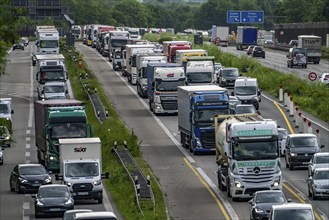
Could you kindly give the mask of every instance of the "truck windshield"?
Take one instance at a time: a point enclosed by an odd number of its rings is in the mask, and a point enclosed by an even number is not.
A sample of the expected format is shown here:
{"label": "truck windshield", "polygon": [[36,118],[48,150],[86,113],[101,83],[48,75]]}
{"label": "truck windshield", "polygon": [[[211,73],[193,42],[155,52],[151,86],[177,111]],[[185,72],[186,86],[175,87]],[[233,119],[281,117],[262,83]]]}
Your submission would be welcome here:
{"label": "truck windshield", "polygon": [[111,46],[114,47],[124,47],[128,42],[128,40],[126,39],[111,39]]}
{"label": "truck windshield", "polygon": [[185,79],[180,79],[177,81],[164,81],[162,80],[156,81],[156,91],[177,91],[177,86],[184,86]]}
{"label": "truck windshield", "polygon": [[214,122],[214,116],[217,115],[225,115],[230,114],[230,110],[227,108],[225,109],[207,109],[197,110],[195,113],[195,122],[198,123],[203,123]]}
{"label": "truck windshield", "polygon": [[257,87],[255,86],[238,86],[240,87],[235,87],[235,95],[245,96],[252,95],[256,95],[257,93]]}
{"label": "truck windshield", "polygon": [[311,209],[298,209],[288,208],[290,209],[276,210],[275,210],[273,219],[278,220],[288,219],[291,220],[313,220],[313,214]]}
{"label": "truck windshield", "polygon": [[9,114],[9,109],[7,104],[0,104],[0,113],[3,114]]}
{"label": "truck windshield", "polygon": [[51,86],[45,86],[43,89],[45,94],[46,93],[64,93],[64,87],[62,86],[57,86],[53,85]]}
{"label": "truck windshield", "polygon": [[64,74],[65,75],[64,71],[44,71],[40,72],[40,82],[43,83],[47,81],[63,81],[65,78]]}
{"label": "truck windshield", "polygon": [[58,48],[58,41],[56,40],[41,40],[40,43],[40,48]]}
{"label": "truck windshield", "polygon": [[86,124],[84,123],[57,123],[52,125],[51,138],[55,139],[60,138],[82,138],[87,137],[87,131]]}
{"label": "truck windshield", "polygon": [[187,73],[187,82],[190,83],[212,83],[212,75],[214,75],[210,72],[191,72]]}
{"label": "truck windshield", "polygon": [[68,177],[79,177],[98,176],[99,174],[99,168],[98,163],[92,162],[80,162],[78,163],[69,163],[65,165],[65,176]]}
{"label": "truck windshield", "polygon": [[253,160],[270,159],[274,159],[278,158],[278,148],[277,141],[275,140],[261,140],[263,141],[235,142],[232,145],[232,152],[233,150],[234,159],[239,160]]}

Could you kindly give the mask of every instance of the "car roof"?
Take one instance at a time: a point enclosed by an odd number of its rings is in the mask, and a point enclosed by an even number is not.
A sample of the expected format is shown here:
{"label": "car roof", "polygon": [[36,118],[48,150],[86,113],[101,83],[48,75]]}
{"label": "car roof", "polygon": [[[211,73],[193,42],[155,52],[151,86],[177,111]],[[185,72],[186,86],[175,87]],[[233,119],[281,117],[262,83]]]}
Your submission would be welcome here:
{"label": "car roof", "polygon": [[278,130],[287,131],[287,129],[283,128],[278,128]]}
{"label": "car roof", "polygon": [[65,214],[70,214],[68,213],[72,214],[71,213],[75,214],[76,213],[87,212],[91,212],[94,210],[88,209],[72,209],[74,210],[69,210],[65,211]]}
{"label": "car roof", "polygon": [[232,67],[223,67],[222,70],[229,70],[233,69],[234,70],[238,70],[238,68]]}
{"label": "car roof", "polygon": [[317,167],[319,168],[315,168],[314,171],[314,172],[319,171],[329,171],[329,167]]}
{"label": "car roof", "polygon": [[292,138],[299,137],[317,137],[317,136],[313,134],[308,133],[306,134],[291,134],[288,136]]}
{"label": "car roof", "polygon": [[259,191],[256,191],[255,194],[268,193],[279,193],[283,194],[284,193],[280,190],[263,190]]}
{"label": "car roof", "polygon": [[105,211],[101,211],[97,212],[83,213],[79,213],[75,214],[75,217],[82,220],[83,219],[89,219],[91,218],[92,220],[92,217],[97,217],[94,219],[97,219],[101,217],[109,217],[116,218],[115,214],[113,212]]}
{"label": "car roof", "polygon": [[18,164],[19,167],[44,167],[40,164],[36,164],[38,163],[34,164],[30,163],[32,164]]}
{"label": "car roof", "polygon": [[61,184],[50,184],[48,185],[41,185],[39,189],[44,188],[49,188],[58,187],[69,188],[65,185]]}
{"label": "car roof", "polygon": [[235,106],[237,107],[235,108],[240,107],[254,107],[254,105],[250,104],[239,104]]}
{"label": "car roof", "polygon": [[279,210],[296,209],[303,209],[307,208],[308,209],[312,209],[312,205],[311,204],[299,203],[289,203],[287,204],[273,205],[272,208],[274,210]]}
{"label": "car roof", "polygon": [[329,156],[329,152],[317,152],[319,153],[315,153],[314,156],[315,157],[328,156]]}

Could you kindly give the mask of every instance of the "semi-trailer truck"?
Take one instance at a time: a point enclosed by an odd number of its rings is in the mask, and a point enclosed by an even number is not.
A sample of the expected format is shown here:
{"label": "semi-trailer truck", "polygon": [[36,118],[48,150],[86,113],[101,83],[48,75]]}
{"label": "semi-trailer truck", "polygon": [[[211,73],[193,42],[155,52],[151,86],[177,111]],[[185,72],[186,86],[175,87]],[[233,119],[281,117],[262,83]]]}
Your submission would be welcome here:
{"label": "semi-trailer truck", "polygon": [[38,162],[44,165],[48,170],[57,172],[59,169],[59,150],[58,139],[63,138],[83,138],[93,136],[93,130],[91,125],[87,124],[87,118],[83,102],[77,100],[64,99],[60,100],[50,100],[34,101],[35,127],[35,136]]}
{"label": "semi-trailer truck", "polygon": [[278,140],[278,129],[275,121],[264,119],[257,114],[247,114],[245,115],[219,115],[214,118],[216,149],[216,161],[219,167],[217,174],[219,188],[223,191],[227,191],[227,196],[231,197],[235,200],[241,198],[251,198],[256,191],[263,190],[282,190],[282,178]]}
{"label": "semi-trailer truck", "polygon": [[162,43],[163,47],[163,52],[167,58],[167,62],[171,63],[175,63],[176,61],[176,51],[179,50],[188,50],[192,48],[192,43],[188,41],[165,41]]}
{"label": "semi-trailer truck", "polygon": [[180,133],[181,143],[185,148],[189,148],[190,152],[195,154],[202,153],[215,153],[214,118],[215,114],[222,115],[230,114],[231,112],[229,105],[228,91],[227,90],[216,85],[199,85],[197,86],[180,86],[177,88],[178,108],[178,130]]}
{"label": "semi-trailer truck", "polygon": [[257,27],[247,26],[238,26],[237,29],[237,35],[236,46],[237,50],[243,50],[248,48],[248,46],[253,45],[257,45],[258,30]]}
{"label": "semi-trailer truck", "polygon": [[101,140],[97,137],[92,138],[77,138],[59,139],[59,149],[60,171],[60,175],[56,174],[56,180],[62,180],[62,183],[68,186],[75,200],[96,200],[100,203],[102,203],[103,197],[103,186],[102,179],[108,178],[109,174],[108,173],[102,174],[102,147]]}
{"label": "semi-trailer truck", "polygon": [[185,70],[186,78],[186,84],[189,85],[210,85],[216,82],[215,73],[215,69],[214,65],[215,57],[213,56],[190,56],[186,58],[186,62],[182,63]]}

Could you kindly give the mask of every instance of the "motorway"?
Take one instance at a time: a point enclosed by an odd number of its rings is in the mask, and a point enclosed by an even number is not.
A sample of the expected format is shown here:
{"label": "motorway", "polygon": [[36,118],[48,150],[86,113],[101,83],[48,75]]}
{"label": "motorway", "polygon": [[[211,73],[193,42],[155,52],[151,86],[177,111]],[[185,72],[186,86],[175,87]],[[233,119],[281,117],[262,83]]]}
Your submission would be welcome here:
{"label": "motorway", "polygon": [[[19,50],[12,51],[8,56],[8,61],[6,69],[6,74],[0,76],[0,97],[7,97],[12,98],[12,103],[14,111],[13,120],[13,135],[14,143],[4,151],[4,163],[0,168],[0,220],[27,220],[34,219],[34,200],[31,194],[18,194],[9,190],[9,177],[11,172],[16,164],[25,163],[37,163],[36,149],[35,144],[33,100],[37,100],[36,84],[35,77],[36,70],[31,64],[32,47],[31,44],[23,51]],[[96,211],[113,211],[118,217],[118,219],[123,219],[116,209],[115,205],[110,201],[111,197],[104,196],[103,204],[97,204],[97,201],[90,203],[86,201],[77,202],[74,208],[87,208]],[[53,183],[55,178],[52,173]],[[61,218],[51,218],[54,219],[63,219]]]}
{"label": "motorway", "polygon": [[[121,73],[112,71],[111,64],[104,59],[93,49],[77,42],[77,48],[84,56],[85,60],[102,85],[107,95],[128,127],[132,129],[142,142],[141,149],[145,159],[149,164],[157,177],[167,197],[168,210],[173,219],[191,220],[196,219],[210,220],[215,219],[249,219],[249,207],[246,201],[234,202],[218,189],[216,174],[217,168],[214,155],[194,156],[180,146],[180,137],[178,133],[177,116],[154,116],[148,109],[147,101],[138,97],[135,86],[129,85],[126,79],[122,77]],[[0,168],[0,218],[5,220],[34,219],[34,213],[33,200],[30,195],[19,195],[9,191],[8,181],[10,173],[16,163],[37,162],[34,135],[33,107],[32,102],[36,97],[34,78],[35,71],[31,66],[31,45],[25,51],[12,51],[8,58],[7,72],[11,75],[0,76],[0,97],[13,97],[14,118],[14,131],[13,135],[15,142],[11,148],[5,150],[5,163]],[[301,169],[291,171],[285,168],[284,158],[281,158],[284,181],[283,190],[287,198],[291,198],[295,202],[311,202],[316,209],[317,219],[326,219],[329,215],[329,200],[323,200],[309,201],[307,197],[307,170]],[[263,97],[260,108],[263,117],[275,119],[281,127],[289,128],[281,112],[272,101]],[[74,208],[90,208],[94,210],[111,210],[111,203],[105,200],[103,205],[80,203]],[[326,145],[324,151],[329,151],[328,135],[322,135],[320,142]],[[328,131],[319,126],[321,134],[328,134]],[[288,118],[288,123],[291,123],[291,118]],[[284,61],[282,68],[286,66]],[[296,132],[293,128],[290,132]],[[271,58],[267,55],[266,60]]]}
{"label": "motorway", "polygon": [[[329,61],[327,60],[321,60],[319,64],[308,63],[307,68],[305,69],[299,67],[289,68],[287,66],[287,60],[286,55],[289,53],[285,51],[273,50],[266,48],[265,49],[266,53],[266,57],[265,59],[261,58],[253,58],[259,61],[262,65],[272,68],[285,73],[292,73],[298,76],[303,79],[308,79],[308,75],[310,72],[314,72],[319,76],[329,71]],[[222,51],[231,53],[239,56],[246,55],[246,50],[242,51],[238,50],[234,47],[230,46],[231,47],[219,47]]]}
{"label": "motorway", "polygon": [[[224,219],[213,210],[219,209],[222,213],[221,203],[226,209],[222,214],[227,217],[227,215],[241,219],[249,219],[248,203],[246,201],[234,202],[219,191],[216,186],[217,180],[216,176],[217,166],[213,155],[196,156],[190,155],[188,151],[180,146],[180,139],[178,131],[177,116],[162,116],[156,117],[149,111],[147,101],[138,97],[135,86],[129,85],[119,72],[112,71],[111,65],[106,59],[101,57],[95,50],[79,43],[75,46],[83,55],[87,63],[102,85],[106,93],[122,118],[126,123],[142,141],[141,149],[145,158],[148,162],[159,179],[169,200],[169,210],[174,219]],[[284,181],[284,185],[283,190],[286,196],[296,202],[311,203],[316,207],[317,219],[326,219],[329,215],[329,200],[309,201],[307,197],[307,171],[303,169],[291,171],[286,168],[284,158],[281,159]],[[290,119],[284,120],[285,110],[283,113],[274,105],[273,101],[263,98],[260,107],[263,117],[275,119],[281,127],[288,128],[288,124],[292,123]],[[322,135],[320,142],[326,145],[324,151],[328,151],[328,136]],[[321,127],[321,134],[327,134],[329,132]],[[211,195],[216,194],[216,198],[207,197],[204,193]],[[182,167],[188,167],[190,168],[182,174]],[[197,192],[190,191],[191,185]],[[203,185],[198,184],[194,181],[200,181]],[[204,188],[212,190],[207,192]],[[158,131],[160,126],[163,131]],[[220,197],[220,204],[217,203]],[[165,146],[162,141],[166,141]],[[292,129],[291,133],[296,131]]]}

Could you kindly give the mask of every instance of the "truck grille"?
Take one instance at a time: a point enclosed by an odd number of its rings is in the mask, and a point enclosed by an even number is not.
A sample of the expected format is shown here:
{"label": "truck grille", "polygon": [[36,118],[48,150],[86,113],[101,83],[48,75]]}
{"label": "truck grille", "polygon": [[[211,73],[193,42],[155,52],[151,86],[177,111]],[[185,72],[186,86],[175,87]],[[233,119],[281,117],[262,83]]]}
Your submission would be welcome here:
{"label": "truck grille", "polygon": [[161,100],[161,103],[164,110],[177,110],[178,108],[177,100]]}
{"label": "truck grille", "polygon": [[93,187],[94,186],[90,183],[80,183],[78,184],[73,184],[72,188],[74,192],[81,192],[92,191]]}
{"label": "truck grille", "polygon": [[[259,167],[260,169],[260,171],[257,175],[254,171],[254,167],[246,168],[239,168],[239,173],[242,177],[242,181],[246,183],[256,184],[261,183],[271,182],[273,180],[274,172],[274,167]],[[245,171],[244,169],[246,169],[246,173]]]}
{"label": "truck grille", "polygon": [[215,133],[214,129],[213,131],[206,130],[208,131],[202,131],[201,134],[201,141],[203,145],[204,148],[210,149],[215,148]]}

